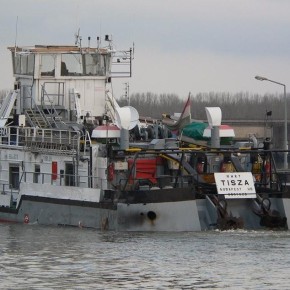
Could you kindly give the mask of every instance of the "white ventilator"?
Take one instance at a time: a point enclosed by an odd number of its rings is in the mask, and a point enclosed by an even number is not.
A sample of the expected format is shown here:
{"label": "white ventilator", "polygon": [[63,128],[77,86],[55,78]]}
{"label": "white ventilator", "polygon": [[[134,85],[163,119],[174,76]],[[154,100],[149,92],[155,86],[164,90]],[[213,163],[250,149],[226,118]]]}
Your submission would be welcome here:
{"label": "white ventilator", "polygon": [[120,148],[125,150],[125,149],[129,148],[129,130],[133,129],[138,123],[139,121],[139,114],[137,110],[133,107],[130,106],[120,107],[115,99],[108,90],[107,92],[107,96],[109,103],[109,110],[112,119],[120,130],[121,130],[120,147]]}
{"label": "white ventilator", "polygon": [[211,146],[215,148],[219,148],[220,146],[220,140],[219,127],[221,124],[222,117],[222,113],[220,107],[206,107],[205,109],[209,125],[211,129]]}
{"label": "white ventilator", "polygon": [[139,114],[137,110],[133,107],[132,106],[128,106],[120,107],[116,100],[115,99],[112,95],[111,92],[107,91],[107,95],[109,106],[109,111],[112,119],[115,123],[120,129],[122,128],[127,130],[131,130],[132,129],[138,124],[139,120]]}

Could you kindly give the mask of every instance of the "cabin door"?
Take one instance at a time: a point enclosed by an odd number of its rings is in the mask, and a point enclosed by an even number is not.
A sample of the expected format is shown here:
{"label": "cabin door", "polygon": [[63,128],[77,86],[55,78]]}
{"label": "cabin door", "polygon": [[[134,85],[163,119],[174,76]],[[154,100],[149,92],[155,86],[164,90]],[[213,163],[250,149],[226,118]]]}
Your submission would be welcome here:
{"label": "cabin door", "polygon": [[40,183],[40,166],[39,164],[35,164],[34,172],[33,177],[33,182],[36,183]]}
{"label": "cabin door", "polygon": [[13,189],[19,189],[19,180],[20,182],[19,175],[19,165],[14,165],[10,164],[9,169],[9,180],[10,188]]}
{"label": "cabin door", "polygon": [[65,185],[68,186],[75,186],[75,174],[74,167],[73,163],[66,163],[65,166]]}

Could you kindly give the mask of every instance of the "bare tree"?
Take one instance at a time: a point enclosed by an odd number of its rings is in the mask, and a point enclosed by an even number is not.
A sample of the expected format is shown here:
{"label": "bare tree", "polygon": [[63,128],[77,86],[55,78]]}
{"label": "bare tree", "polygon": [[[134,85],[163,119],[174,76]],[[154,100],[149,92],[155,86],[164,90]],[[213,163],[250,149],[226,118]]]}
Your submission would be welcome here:
{"label": "bare tree", "polygon": [[[278,119],[283,119],[284,113],[284,96],[280,95],[271,95],[267,94],[263,95],[251,94],[247,92],[241,92],[233,94],[226,92],[219,93],[211,92],[207,93],[199,93],[192,97],[191,106],[192,119],[206,120],[205,107],[219,106],[221,108],[224,120],[245,120],[249,119],[258,120],[264,120],[266,113],[272,111],[273,118]],[[181,112],[185,103],[185,99],[180,99],[176,94],[162,94],[158,95],[153,93],[148,92],[146,93],[138,93],[130,95],[130,104],[137,109],[140,115],[149,117],[160,118],[163,113],[172,114],[176,112]],[[124,97],[119,100],[120,105],[127,105],[127,99]]]}

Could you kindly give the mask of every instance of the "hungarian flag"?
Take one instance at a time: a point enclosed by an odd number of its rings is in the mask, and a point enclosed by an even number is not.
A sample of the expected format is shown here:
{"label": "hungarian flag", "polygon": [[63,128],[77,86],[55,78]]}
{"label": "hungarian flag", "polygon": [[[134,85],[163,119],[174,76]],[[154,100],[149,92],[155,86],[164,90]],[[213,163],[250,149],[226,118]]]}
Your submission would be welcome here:
{"label": "hungarian flag", "polygon": [[191,106],[190,93],[187,100],[187,101],[179,118],[176,120],[171,117],[167,115],[162,119],[162,123],[170,130],[173,131],[177,131],[175,130],[181,131],[183,127],[184,127],[188,124],[191,123]]}

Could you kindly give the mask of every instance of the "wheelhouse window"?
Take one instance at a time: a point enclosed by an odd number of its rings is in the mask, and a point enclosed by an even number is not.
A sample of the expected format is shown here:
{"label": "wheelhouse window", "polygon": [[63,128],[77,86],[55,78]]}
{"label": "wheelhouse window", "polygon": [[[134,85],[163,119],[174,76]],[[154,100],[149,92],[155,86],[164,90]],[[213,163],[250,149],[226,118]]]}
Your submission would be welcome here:
{"label": "wheelhouse window", "polygon": [[71,76],[76,75],[78,76],[83,74],[81,54],[62,54],[61,61],[61,76],[65,76],[69,75]]}
{"label": "wheelhouse window", "polygon": [[106,76],[107,73],[109,73],[110,59],[110,55],[104,55],[97,53],[89,53],[85,54],[62,54],[61,63],[61,76],[75,76],[73,75],[82,76]]}
{"label": "wheelhouse window", "polygon": [[41,56],[41,66],[40,71],[42,76],[55,76],[55,71],[56,55],[54,54],[45,54]]}
{"label": "wheelhouse window", "polygon": [[105,76],[108,71],[109,67],[109,63],[110,59],[109,55],[93,54],[85,54],[84,57],[84,74],[86,75],[90,75]]}
{"label": "wheelhouse window", "polygon": [[13,68],[14,74],[31,75],[33,75],[34,71],[34,67],[35,59],[34,54],[21,52],[22,53],[17,53],[13,52],[12,54],[13,60]]}

